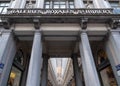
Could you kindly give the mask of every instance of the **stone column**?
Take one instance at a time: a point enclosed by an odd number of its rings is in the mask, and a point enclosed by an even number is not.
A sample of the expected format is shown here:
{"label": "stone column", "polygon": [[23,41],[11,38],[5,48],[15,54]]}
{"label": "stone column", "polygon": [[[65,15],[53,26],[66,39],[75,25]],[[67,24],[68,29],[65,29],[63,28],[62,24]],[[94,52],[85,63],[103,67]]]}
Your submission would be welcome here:
{"label": "stone column", "polygon": [[107,1],[109,0],[102,0],[104,3],[105,8],[111,8],[111,6],[109,2]]}
{"label": "stone column", "polygon": [[25,8],[26,2],[26,0],[21,0],[20,8]]}
{"label": "stone column", "polygon": [[107,42],[106,43],[106,50],[108,57],[109,60],[112,66],[113,71],[117,81],[118,85],[119,86],[120,86],[120,32],[116,31],[111,31],[109,35],[109,38]]}
{"label": "stone column", "polygon": [[81,43],[79,44],[80,46],[80,50],[82,62],[83,72],[84,72],[85,84],[87,86],[101,86],[100,83],[97,72],[94,61],[91,50],[89,42],[88,37],[86,32],[82,32],[81,35]]}
{"label": "stone column", "polygon": [[28,73],[26,86],[40,86],[41,76],[40,78],[41,74],[42,62],[42,48],[41,37],[41,33],[39,31],[35,31],[34,36],[33,44],[32,49],[31,56],[30,60]]}
{"label": "stone column", "polygon": [[85,6],[83,2],[83,0],[74,0],[75,6],[75,8],[85,8]]}
{"label": "stone column", "polygon": [[36,8],[44,8],[44,0],[36,0]]}
{"label": "stone column", "polygon": [[[9,8],[20,8],[21,0],[11,0],[11,2]],[[24,0],[24,1],[25,1],[26,0]]]}
{"label": "stone column", "polygon": [[72,55],[73,67],[74,72],[75,82],[76,86],[83,86],[82,81],[80,75],[80,73],[78,65],[77,55],[75,54]]}
{"label": "stone column", "polygon": [[42,75],[41,82],[41,86],[47,86],[48,76],[48,56],[44,56],[46,57],[43,57],[43,66]]}
{"label": "stone column", "polygon": [[101,4],[100,6],[100,1],[98,0],[93,0],[94,7],[97,8],[102,8]]}
{"label": "stone column", "polygon": [[1,39],[0,46],[0,86],[7,86],[7,82],[9,77],[9,75],[13,61],[16,51],[16,45],[14,39],[12,35],[12,32],[10,31],[3,31],[1,36],[0,39]]}
{"label": "stone column", "polygon": [[93,0],[93,5],[94,3],[95,8],[111,8],[111,7],[108,1],[106,0]]}

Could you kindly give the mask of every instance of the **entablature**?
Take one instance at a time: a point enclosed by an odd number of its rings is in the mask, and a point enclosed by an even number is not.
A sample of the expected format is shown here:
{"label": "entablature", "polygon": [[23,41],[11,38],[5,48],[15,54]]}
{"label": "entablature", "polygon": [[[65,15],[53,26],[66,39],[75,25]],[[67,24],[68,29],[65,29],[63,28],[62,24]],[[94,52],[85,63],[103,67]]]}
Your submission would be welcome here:
{"label": "entablature", "polygon": [[[10,24],[15,23],[34,23],[35,27],[35,28],[39,28],[40,23],[78,23],[82,25],[84,30],[87,26],[87,23],[106,23],[111,25],[111,27],[115,29],[120,21],[119,18],[120,20],[120,14],[118,14],[114,13],[113,9],[112,8],[98,9],[94,8],[90,9],[89,8],[73,9],[47,9],[31,8],[33,9],[29,8],[25,9],[21,8],[22,9],[14,8],[9,8],[6,14],[0,14],[1,19],[3,24],[7,24],[5,23],[9,24],[7,25],[7,30],[9,25]],[[7,22],[4,22],[5,21]]]}

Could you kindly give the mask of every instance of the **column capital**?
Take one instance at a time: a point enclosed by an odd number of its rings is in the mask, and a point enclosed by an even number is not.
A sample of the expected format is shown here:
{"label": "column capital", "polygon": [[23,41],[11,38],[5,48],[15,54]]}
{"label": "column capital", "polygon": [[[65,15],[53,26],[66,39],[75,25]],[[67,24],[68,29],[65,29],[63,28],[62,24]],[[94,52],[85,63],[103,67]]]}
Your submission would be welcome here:
{"label": "column capital", "polygon": [[3,27],[6,29],[10,29],[11,24],[8,18],[2,18]]}
{"label": "column capital", "polygon": [[118,19],[114,18],[112,18],[110,22],[109,23],[109,24],[112,30],[113,29],[117,29],[118,27],[119,22],[120,24],[120,19],[116,18]]}
{"label": "column capital", "polygon": [[37,18],[33,19],[33,21],[35,29],[40,29],[40,23],[39,19],[35,19]]}
{"label": "column capital", "polygon": [[83,18],[82,20],[81,18],[81,23],[80,24],[82,29],[87,29],[88,18]]}

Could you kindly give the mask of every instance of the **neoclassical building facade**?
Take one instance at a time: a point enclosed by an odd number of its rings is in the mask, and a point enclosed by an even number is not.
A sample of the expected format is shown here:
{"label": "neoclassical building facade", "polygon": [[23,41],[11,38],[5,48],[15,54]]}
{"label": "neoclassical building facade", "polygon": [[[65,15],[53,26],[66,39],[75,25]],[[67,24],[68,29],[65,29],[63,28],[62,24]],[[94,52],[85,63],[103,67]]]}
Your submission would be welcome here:
{"label": "neoclassical building facade", "polygon": [[56,78],[53,72],[52,65],[48,58],[57,57],[62,57],[71,58],[68,62],[62,84],[61,86],[120,86],[120,0],[0,0],[0,86],[58,86]]}

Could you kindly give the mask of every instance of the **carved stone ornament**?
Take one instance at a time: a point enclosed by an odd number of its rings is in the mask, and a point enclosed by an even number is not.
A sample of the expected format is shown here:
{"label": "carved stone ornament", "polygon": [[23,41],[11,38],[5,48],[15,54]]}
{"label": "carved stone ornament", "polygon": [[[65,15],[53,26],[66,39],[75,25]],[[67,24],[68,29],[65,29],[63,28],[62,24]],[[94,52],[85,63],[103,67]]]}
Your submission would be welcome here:
{"label": "carved stone ornament", "polygon": [[112,19],[110,23],[111,30],[112,29],[117,29],[118,25],[119,22],[120,24],[120,20],[118,19]]}
{"label": "carved stone ornament", "polygon": [[85,18],[81,20],[81,25],[82,29],[86,29],[87,27],[88,18]]}

